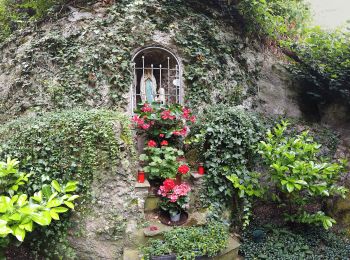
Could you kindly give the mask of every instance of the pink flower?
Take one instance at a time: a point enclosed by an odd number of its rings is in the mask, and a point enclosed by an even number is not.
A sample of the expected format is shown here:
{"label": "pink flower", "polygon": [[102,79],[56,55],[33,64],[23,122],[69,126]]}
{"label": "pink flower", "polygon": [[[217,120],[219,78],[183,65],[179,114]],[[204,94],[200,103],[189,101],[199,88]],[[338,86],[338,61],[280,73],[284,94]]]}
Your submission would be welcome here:
{"label": "pink flower", "polygon": [[144,119],[140,118],[138,115],[134,115],[134,118],[133,116],[132,121],[136,123],[136,124],[140,126],[140,125],[144,124]]}
{"label": "pink flower", "polygon": [[181,134],[179,131],[175,131],[171,134],[178,136],[182,135]]}
{"label": "pink flower", "polygon": [[190,169],[188,166],[184,164],[184,165],[179,166],[178,168],[178,172],[182,174],[183,174],[183,175],[188,173]]}
{"label": "pink flower", "polygon": [[147,147],[156,147],[157,145],[157,143],[153,140],[149,140],[147,145],[149,146]]}
{"label": "pink flower", "polygon": [[148,130],[150,128],[150,124],[143,124],[142,126],[141,124],[141,128],[144,130]]}
{"label": "pink flower", "polygon": [[196,122],[196,117],[195,116],[191,116],[190,119],[191,122],[194,123]]}
{"label": "pink flower", "polygon": [[171,119],[169,120],[173,120],[177,117],[171,115],[171,111],[167,110],[163,110],[165,111],[161,112],[161,118],[164,120]]}
{"label": "pink flower", "polygon": [[182,110],[183,112],[183,116],[185,119],[189,119],[191,111],[189,111],[191,110],[184,107]]}
{"label": "pink flower", "polygon": [[163,134],[159,134],[160,139],[161,138],[164,138],[166,136]]}
{"label": "pink flower", "polygon": [[176,194],[172,194],[169,196],[170,202],[176,202],[178,200],[178,196]]}
{"label": "pink flower", "polygon": [[167,146],[168,145],[168,141],[164,140],[160,143],[162,147],[163,146]]}
{"label": "pink flower", "polygon": [[147,103],[145,103],[141,109],[142,112],[152,112],[152,107]]}

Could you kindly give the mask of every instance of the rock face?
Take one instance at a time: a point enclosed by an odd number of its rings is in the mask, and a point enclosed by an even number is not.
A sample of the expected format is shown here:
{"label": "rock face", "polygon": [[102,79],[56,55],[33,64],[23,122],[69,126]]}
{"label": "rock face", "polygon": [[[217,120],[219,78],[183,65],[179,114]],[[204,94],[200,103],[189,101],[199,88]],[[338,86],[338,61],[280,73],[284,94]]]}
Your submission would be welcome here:
{"label": "rock face", "polygon": [[112,171],[98,171],[94,176],[94,180],[91,189],[92,200],[91,204],[83,205],[84,209],[77,212],[73,217],[75,224],[75,228],[70,231],[69,239],[70,245],[74,250],[78,259],[103,259],[108,260],[117,259],[121,259],[123,248],[130,242],[129,235],[136,229],[138,222],[142,222],[144,216],[143,211],[143,203],[138,202],[143,199],[143,195],[137,192],[134,187],[135,183],[134,177],[135,173],[131,170],[135,168],[133,163],[135,162],[132,157],[123,159],[119,168]]}
{"label": "rock face", "polygon": [[261,76],[257,83],[258,89],[259,104],[258,106],[258,110],[269,115],[283,115],[291,117],[301,117],[302,113],[298,104],[298,92],[300,91],[300,87],[299,83],[295,81],[290,73],[286,69],[281,62],[273,58],[265,56],[261,72],[260,73]]}

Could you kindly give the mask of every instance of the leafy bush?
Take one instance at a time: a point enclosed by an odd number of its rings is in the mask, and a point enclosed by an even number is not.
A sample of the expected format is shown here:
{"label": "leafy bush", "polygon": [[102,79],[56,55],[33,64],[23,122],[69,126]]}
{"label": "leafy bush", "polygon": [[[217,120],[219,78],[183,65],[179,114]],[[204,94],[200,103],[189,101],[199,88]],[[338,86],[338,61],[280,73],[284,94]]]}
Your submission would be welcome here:
{"label": "leafy bush", "polygon": [[326,229],[331,227],[335,220],[328,216],[327,217],[323,211],[313,212],[306,211],[306,207],[319,199],[326,198],[330,196],[339,195],[344,196],[347,191],[347,189],[337,184],[346,162],[337,163],[333,163],[327,158],[319,158],[318,155],[321,145],[313,141],[313,138],[309,136],[307,130],[293,137],[286,137],[285,133],[288,125],[285,121],[277,125],[272,131],[268,131],[266,137],[266,141],[261,141],[258,148],[258,152],[262,155],[264,162],[269,167],[268,172],[268,178],[274,186],[275,190],[271,197],[287,210],[285,216],[286,220],[303,223],[322,225]]}
{"label": "leafy bush", "polygon": [[59,214],[66,212],[70,209],[74,209],[73,201],[79,196],[70,194],[77,189],[77,182],[71,181],[64,185],[60,185],[56,180],[52,180],[51,185],[43,185],[42,190],[29,197],[26,193],[21,191],[25,185],[28,185],[29,179],[32,174],[27,174],[19,171],[18,166],[19,162],[8,158],[6,162],[0,162],[0,181],[1,185],[0,204],[0,237],[4,238],[11,234],[16,237],[19,241],[23,241],[27,232],[32,232],[34,223],[36,223],[42,226],[46,226],[50,224],[52,219],[59,220]]}
{"label": "leafy bush", "polygon": [[148,246],[142,248],[142,252],[146,260],[150,259],[151,256],[159,256],[172,253],[176,254],[178,259],[190,260],[194,260],[196,256],[204,256],[206,255],[210,257],[217,255],[221,251],[226,248],[228,240],[228,231],[226,226],[221,223],[213,222],[201,227],[184,227],[176,228],[164,234],[164,240],[150,240]]}
{"label": "leafy bush", "polygon": [[326,102],[335,101],[340,98],[349,103],[350,99],[349,85],[350,77],[350,32],[338,30],[334,31],[325,31],[319,28],[310,29],[299,41],[285,44],[296,53],[298,60],[290,67],[292,72],[308,86],[307,93],[312,98],[319,102]]}
{"label": "leafy bush", "polygon": [[[291,230],[286,228],[272,225],[259,226],[253,223],[248,229],[244,231],[243,236],[244,243],[240,246],[240,254],[244,256],[246,260],[255,259],[274,259],[279,260],[306,259],[304,260],[319,259],[339,260],[348,259],[350,252],[350,242],[344,238],[331,232],[326,232],[322,229],[309,227],[305,230],[301,229],[297,230],[295,229]],[[265,237],[262,242],[254,242],[254,234],[257,230],[262,231]]]}
{"label": "leafy bush", "polygon": [[[20,171],[27,172],[34,172],[26,192],[30,194],[41,190],[42,186],[50,183],[53,178],[60,183],[64,183],[72,179],[79,181],[81,204],[77,210],[87,210],[91,201],[89,188],[95,171],[113,169],[116,173],[125,174],[117,166],[121,164],[132,151],[131,146],[131,135],[129,127],[129,119],[116,112],[104,110],[92,110],[88,111],[78,109],[54,113],[49,113],[39,116],[17,119],[0,127],[0,134],[1,146],[0,157],[6,157],[18,158],[21,162]],[[51,249],[45,252],[53,258],[68,252],[69,248],[58,248],[57,244],[58,240],[65,247],[67,230],[70,226],[69,221],[54,222],[48,229],[38,229],[34,237],[32,237],[31,250],[35,251],[43,247]],[[120,136],[116,136],[116,131],[120,131]]]}
{"label": "leafy bush", "polygon": [[219,207],[227,203],[231,203],[234,190],[232,184],[226,177],[234,174],[241,179],[249,178],[250,171],[247,171],[252,165],[255,154],[254,147],[261,137],[261,125],[256,117],[252,114],[241,109],[224,105],[219,105],[208,108],[204,113],[200,122],[200,128],[204,130],[202,138],[204,143],[204,159],[208,174],[205,175],[206,186],[207,192],[205,196],[210,202],[216,202]]}
{"label": "leafy bush", "polygon": [[310,14],[304,1],[296,0],[241,0],[237,7],[247,25],[249,31],[261,36],[273,38],[274,39],[297,36],[305,29],[305,26],[310,17]]}

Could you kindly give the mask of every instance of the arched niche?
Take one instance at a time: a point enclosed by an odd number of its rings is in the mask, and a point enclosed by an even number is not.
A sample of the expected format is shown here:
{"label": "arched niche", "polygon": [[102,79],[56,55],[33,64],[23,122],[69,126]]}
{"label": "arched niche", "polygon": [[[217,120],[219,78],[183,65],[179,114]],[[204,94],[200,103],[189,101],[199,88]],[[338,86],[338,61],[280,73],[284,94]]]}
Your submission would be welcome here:
{"label": "arched niche", "polygon": [[175,103],[183,104],[182,69],[179,60],[174,53],[164,47],[158,46],[147,46],[136,51],[132,58],[133,70],[133,82],[130,91],[131,100],[130,105],[131,111],[134,111],[138,104],[145,102],[145,101],[150,102],[149,98],[153,97],[155,101],[161,102],[166,104]]}

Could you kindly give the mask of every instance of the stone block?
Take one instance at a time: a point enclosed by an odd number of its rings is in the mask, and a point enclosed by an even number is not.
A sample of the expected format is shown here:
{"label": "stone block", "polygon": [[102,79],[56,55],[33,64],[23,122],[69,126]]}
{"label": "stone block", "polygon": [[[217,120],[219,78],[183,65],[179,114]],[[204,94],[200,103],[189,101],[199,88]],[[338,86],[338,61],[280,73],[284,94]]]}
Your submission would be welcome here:
{"label": "stone block", "polygon": [[240,245],[240,243],[235,239],[231,237],[229,239],[227,248],[220,253],[219,255],[214,257],[213,260],[234,260],[238,259],[238,253]]}
{"label": "stone block", "polygon": [[135,185],[136,190],[144,190],[148,191],[149,187],[150,189],[150,184],[148,180],[147,179],[143,182],[145,183],[142,183],[136,182]]}
{"label": "stone block", "polygon": [[205,212],[195,212],[190,214],[189,213],[189,217],[185,225],[188,226],[201,226],[207,224],[207,213]]}
{"label": "stone block", "polygon": [[147,195],[149,196],[145,199],[145,203],[144,208],[145,212],[150,212],[159,209],[159,205],[160,199],[158,196],[151,194],[152,195]]}
{"label": "stone block", "polygon": [[140,254],[139,256],[139,251],[135,249],[124,248],[123,255],[123,260],[137,260],[141,259]]}

